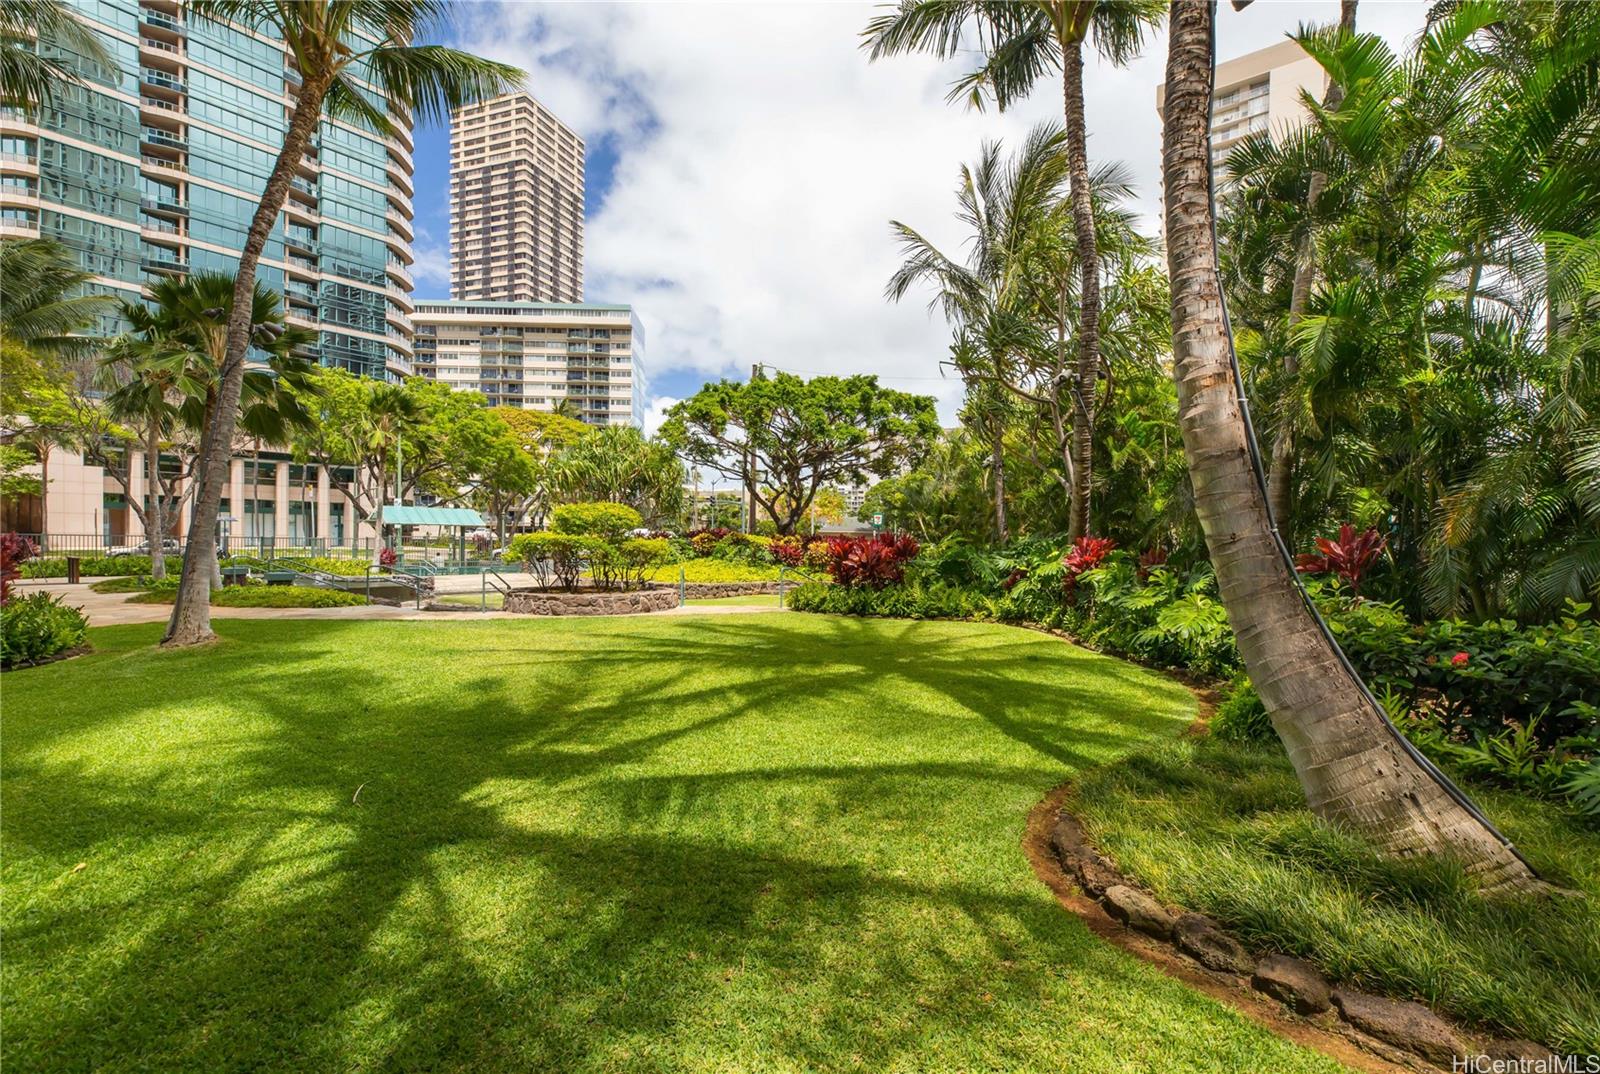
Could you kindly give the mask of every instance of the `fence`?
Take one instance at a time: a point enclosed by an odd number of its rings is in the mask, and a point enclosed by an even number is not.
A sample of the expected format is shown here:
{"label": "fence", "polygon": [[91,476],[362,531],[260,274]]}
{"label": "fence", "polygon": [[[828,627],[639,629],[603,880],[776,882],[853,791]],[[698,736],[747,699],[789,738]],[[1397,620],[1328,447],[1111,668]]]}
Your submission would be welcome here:
{"label": "fence", "polygon": [[[282,557],[312,557],[372,559],[375,544],[371,538],[347,542],[290,537],[230,537],[218,546],[223,555],[249,555],[267,559]],[[84,558],[151,554],[150,542],[142,537],[92,534],[22,533],[35,547],[39,558],[57,558],[75,556]],[[166,555],[182,556],[186,543],[183,538],[169,537],[162,543]]]}

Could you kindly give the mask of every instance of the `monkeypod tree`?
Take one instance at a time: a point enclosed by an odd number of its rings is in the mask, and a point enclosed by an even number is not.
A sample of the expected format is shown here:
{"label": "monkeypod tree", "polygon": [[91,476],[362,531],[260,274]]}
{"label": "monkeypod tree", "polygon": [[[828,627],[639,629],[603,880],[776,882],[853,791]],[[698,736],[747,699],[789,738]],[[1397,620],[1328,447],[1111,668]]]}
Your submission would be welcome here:
{"label": "monkeypod tree", "polygon": [[875,376],[818,377],[808,381],[792,374],[782,373],[741,383],[726,381],[706,385],[693,397],[673,406],[659,434],[690,463],[739,480],[784,534],[793,533],[823,486],[867,484],[870,476],[889,477],[919,462],[939,433],[934,399],[880,387]]}

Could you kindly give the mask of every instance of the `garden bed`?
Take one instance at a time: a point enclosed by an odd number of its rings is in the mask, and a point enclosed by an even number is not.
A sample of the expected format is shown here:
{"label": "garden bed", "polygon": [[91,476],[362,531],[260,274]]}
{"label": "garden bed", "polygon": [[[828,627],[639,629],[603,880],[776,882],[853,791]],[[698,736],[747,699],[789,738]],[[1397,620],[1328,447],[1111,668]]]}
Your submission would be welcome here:
{"label": "garden bed", "polygon": [[580,589],[570,591],[545,588],[515,589],[505,596],[502,610],[516,614],[554,616],[589,616],[634,614],[669,610],[678,606],[679,596],[676,587],[652,586],[632,591]]}

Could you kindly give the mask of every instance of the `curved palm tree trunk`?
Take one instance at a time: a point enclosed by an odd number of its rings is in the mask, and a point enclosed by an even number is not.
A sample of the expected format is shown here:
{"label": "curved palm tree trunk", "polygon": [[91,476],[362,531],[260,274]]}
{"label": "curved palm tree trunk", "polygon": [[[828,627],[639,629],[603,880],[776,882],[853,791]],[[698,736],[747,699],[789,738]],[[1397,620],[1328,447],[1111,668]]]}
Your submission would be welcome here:
{"label": "curved palm tree trunk", "polygon": [[1382,719],[1307,608],[1274,537],[1237,390],[1215,259],[1209,168],[1209,131],[1213,73],[1212,0],[1175,0],[1171,13],[1163,142],[1167,243],[1171,285],[1174,367],[1180,402],[1180,421],[1199,517],[1240,653],[1317,815],[1360,832],[1394,856],[1455,853],[1488,891],[1525,890],[1541,886],[1525,863],[1408,751]]}
{"label": "curved palm tree trunk", "polygon": [[146,483],[149,499],[145,517],[148,544],[150,549],[152,579],[165,579],[165,566],[164,542],[166,533],[163,498],[161,491],[159,463],[160,440],[158,428],[152,423],[146,445]]}
{"label": "curved palm tree trunk", "polygon": [[[1268,486],[1268,497],[1274,519],[1286,544],[1290,544],[1293,502],[1293,473],[1296,459],[1295,430],[1292,417],[1285,415],[1273,443]],[[1297,245],[1295,274],[1293,278],[1288,316],[1288,327],[1291,333],[1303,318],[1316,277],[1315,238],[1309,219],[1314,213],[1328,180],[1325,173],[1318,171],[1311,174],[1306,195],[1307,226]],[[1355,32],[1357,0],[1342,0],[1340,30],[1347,35]],[[1292,391],[1297,378],[1298,360],[1292,345],[1285,350],[1283,365]],[[1344,92],[1338,82],[1330,80],[1323,99],[1323,108],[1336,109]]]}
{"label": "curved palm tree trunk", "polygon": [[251,326],[257,263],[286,198],[291,180],[321,117],[322,103],[332,77],[331,68],[327,73],[307,75],[294,110],[287,135],[253,217],[239,261],[227,331],[227,353],[220,370],[216,409],[203,435],[196,496],[177,599],[162,644],[171,647],[203,643],[215,637],[210,625],[209,600],[216,563],[216,533],[222,490],[227,481],[233,433],[237,420]]}
{"label": "curved palm tree trunk", "polygon": [[1069,516],[1069,537],[1075,539],[1087,533],[1090,526],[1090,504],[1093,461],[1093,432],[1095,389],[1101,364],[1100,341],[1100,272],[1092,206],[1086,142],[1082,49],[1080,44],[1063,48],[1063,80],[1071,207],[1081,279],[1076,404],[1074,411],[1072,454],[1072,491]]}

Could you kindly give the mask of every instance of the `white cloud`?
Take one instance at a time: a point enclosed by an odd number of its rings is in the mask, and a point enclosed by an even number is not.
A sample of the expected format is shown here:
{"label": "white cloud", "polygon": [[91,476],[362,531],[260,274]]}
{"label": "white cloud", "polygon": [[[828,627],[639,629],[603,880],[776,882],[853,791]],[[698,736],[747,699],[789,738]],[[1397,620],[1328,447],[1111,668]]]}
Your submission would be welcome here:
{"label": "white cloud", "polygon": [[668,396],[657,396],[651,399],[643,419],[643,431],[646,436],[653,436],[665,420],[667,411],[681,400]]}
{"label": "white cloud", "polygon": [[435,284],[434,288],[420,287],[418,291],[448,293],[450,282],[450,268],[449,249],[447,243],[436,240],[426,228],[418,226],[415,240],[412,247],[414,262],[410,269],[415,280],[420,284]]}
{"label": "white cloud", "polygon": [[[881,291],[898,258],[887,220],[904,219],[943,244],[957,245],[962,238],[951,216],[957,166],[974,157],[985,137],[1016,143],[1033,122],[1059,119],[1061,98],[1053,78],[1043,81],[1031,100],[1004,115],[945,104],[945,90],[962,65],[904,56],[869,64],[857,36],[875,10],[870,4],[517,4],[475,10],[468,46],[530,69],[530,89],[596,147],[604,140],[620,153],[615,184],[587,227],[588,296],[636,304],[646,324],[652,370],[691,369],[709,376],[745,374],[753,361],[805,372],[874,372],[894,386],[937,395],[948,420],[961,393],[957,382],[938,379],[949,336],[941,318],[928,316],[920,299],[890,306]],[[1129,69],[1091,66],[1087,92],[1093,158],[1125,160],[1139,183],[1140,201],[1152,231],[1156,222],[1160,139],[1153,94],[1164,68],[1164,31]],[[1257,4],[1239,14],[1222,8],[1218,50],[1224,59],[1271,43],[1302,21],[1333,21],[1338,13],[1335,0]],[[1395,38],[1422,25],[1423,4],[1367,4],[1360,9],[1363,26]]]}

